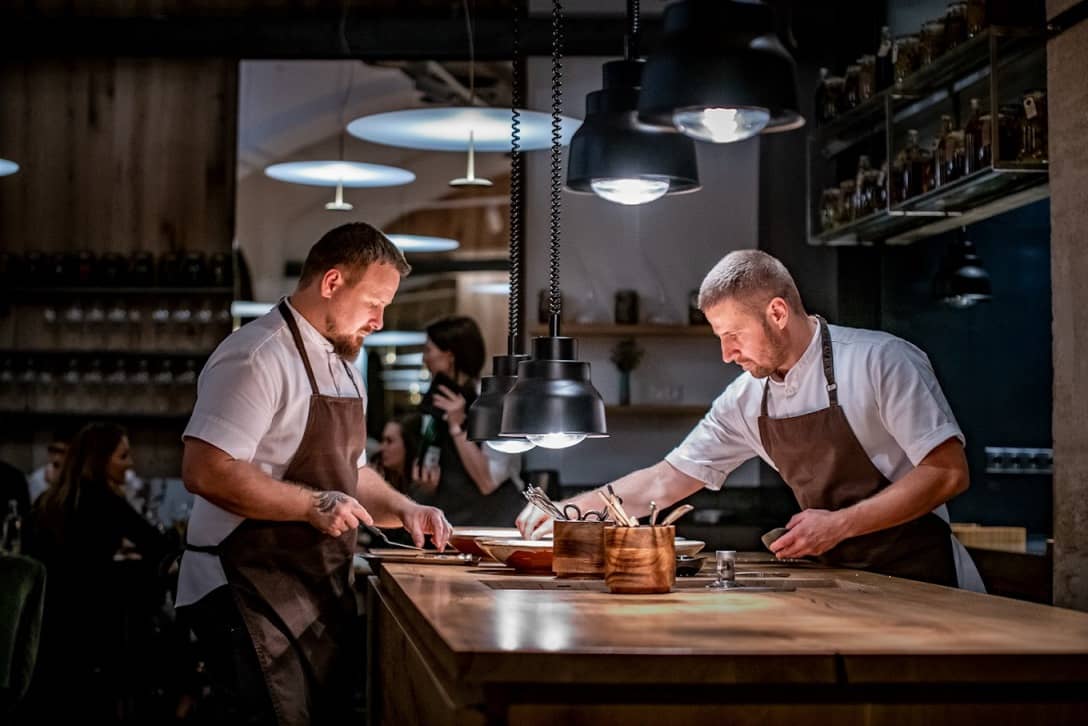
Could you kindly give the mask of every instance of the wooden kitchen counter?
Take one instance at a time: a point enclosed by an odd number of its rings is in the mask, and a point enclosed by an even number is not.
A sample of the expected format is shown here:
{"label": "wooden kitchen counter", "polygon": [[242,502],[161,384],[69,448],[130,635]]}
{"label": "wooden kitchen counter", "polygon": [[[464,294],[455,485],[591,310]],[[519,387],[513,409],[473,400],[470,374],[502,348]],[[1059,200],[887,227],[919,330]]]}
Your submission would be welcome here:
{"label": "wooden kitchen counter", "polygon": [[[500,566],[465,567],[399,564],[383,566],[368,586],[370,713],[374,724],[656,724],[708,722],[769,725],[799,722],[847,724],[921,723],[1083,723],[1088,714],[1088,614],[848,570],[794,567],[788,577],[767,580],[796,586],[796,592],[720,592],[702,587],[713,578],[679,578],[673,593],[661,595],[611,595],[599,581],[559,581],[552,577],[515,574]],[[742,560],[737,574],[783,569]]]}

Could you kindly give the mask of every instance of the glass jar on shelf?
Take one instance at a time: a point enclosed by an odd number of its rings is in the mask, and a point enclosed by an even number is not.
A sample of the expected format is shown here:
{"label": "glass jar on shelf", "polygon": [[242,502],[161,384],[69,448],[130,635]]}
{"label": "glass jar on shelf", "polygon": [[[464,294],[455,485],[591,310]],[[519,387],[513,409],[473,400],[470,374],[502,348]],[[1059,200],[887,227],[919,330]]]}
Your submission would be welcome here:
{"label": "glass jar on shelf", "polygon": [[907,34],[896,37],[893,48],[894,82],[897,86],[902,86],[906,79],[920,67],[921,61],[921,52],[919,36],[915,34]]}
{"label": "glass jar on shelf", "polygon": [[874,176],[873,181],[873,202],[874,212],[881,211],[887,208],[888,202],[888,183],[889,179],[888,168],[888,162],[884,161],[881,165],[880,169],[873,172]]}
{"label": "glass jar on shelf", "polygon": [[826,91],[826,80],[829,75],[829,69],[822,66],[819,70],[819,77],[814,94],[814,111],[817,122],[822,123],[827,121],[831,118],[827,114],[827,110],[825,105]]}
{"label": "glass jar on shelf", "polygon": [[35,382],[35,403],[31,410],[49,413],[62,410],[62,405],[67,405],[62,392],[62,384],[60,378],[61,372],[54,369],[54,364],[48,360],[40,361]]}
{"label": "glass jar on shelf", "polygon": [[175,376],[174,383],[173,412],[181,414],[191,412],[196,400],[197,373],[196,364],[192,358],[185,361],[184,369]]}
{"label": "glass jar on shelf", "polygon": [[88,411],[99,411],[103,410],[106,398],[105,380],[100,359],[95,358],[91,360],[82,377],[82,383],[89,406]]}
{"label": "glass jar on shelf", "polygon": [[964,125],[965,163],[965,175],[977,171],[987,165],[982,156],[983,144],[982,115],[980,98],[971,98],[970,107],[967,120]]}
{"label": "glass jar on shelf", "polygon": [[31,411],[38,410],[38,398],[37,394],[38,382],[38,378],[36,370],[35,359],[31,358],[27,358],[23,363],[23,367],[17,376],[17,380],[22,393],[21,398],[21,403],[18,408]]}
{"label": "glass jar on shelf", "polygon": [[948,163],[951,158],[951,150],[949,137],[953,130],[952,116],[944,113],[941,117],[941,123],[934,156],[934,173],[933,186],[939,186],[951,180],[947,177]]}
{"label": "glass jar on shelf", "polygon": [[7,412],[13,412],[21,409],[23,401],[16,380],[16,373],[13,360],[9,357],[0,361],[0,411]]}
{"label": "glass jar on shelf", "polygon": [[821,198],[820,219],[820,227],[822,231],[828,231],[838,226],[839,211],[841,203],[841,191],[837,188],[829,188],[823,190]]}
{"label": "glass jar on shelf", "polygon": [[153,386],[150,369],[150,364],[148,360],[142,358],[137,361],[135,372],[128,378],[129,388],[127,397],[129,404],[128,410],[135,413],[146,413],[153,412],[151,404],[153,396]]}
{"label": "glass jar on shelf", "polygon": [[945,19],[945,47],[949,50],[958,46],[968,39],[967,14],[967,2],[955,1],[947,4]]}
{"label": "glass jar on shelf", "polygon": [[105,375],[103,393],[103,410],[109,412],[125,412],[131,409],[128,402],[130,392],[126,364],[124,359],[117,359],[109,372]]}
{"label": "glass jar on shelf", "polygon": [[844,111],[854,108],[860,103],[860,77],[861,69],[859,64],[851,64],[846,67],[844,75],[844,81],[842,101],[842,106]]}
{"label": "glass jar on shelf", "polygon": [[845,108],[845,79],[840,76],[828,76],[824,81],[824,112],[826,120],[831,120],[840,114]]}
{"label": "glass jar on shelf", "polygon": [[842,180],[839,185],[840,195],[840,202],[838,220],[840,224],[846,224],[852,222],[856,217],[856,200],[855,196],[856,188],[856,182],[852,179]]}
{"label": "glass jar on shelf", "polygon": [[173,397],[175,389],[175,378],[172,363],[169,359],[163,359],[158,370],[153,376],[152,397],[149,402],[153,413],[160,414],[165,414],[173,411]]}
{"label": "glass jar on shelf", "polygon": [[967,0],[966,17],[968,37],[973,37],[979,34],[988,25],[986,0]]}
{"label": "glass jar on shelf", "polygon": [[873,179],[871,175],[872,168],[869,156],[860,154],[855,179],[855,195],[854,210],[855,218],[861,218],[873,212],[872,199],[872,186]]}
{"label": "glass jar on shelf", "polygon": [[933,19],[923,23],[920,34],[920,66],[930,65],[945,52],[945,43],[946,25],[944,19]]}
{"label": "glass jar on shelf", "polygon": [[1023,161],[1041,161],[1046,159],[1048,155],[1048,144],[1047,127],[1048,119],[1046,90],[1034,89],[1025,92],[1022,97],[1023,117],[1021,136],[1022,140],[1019,159]]}
{"label": "glass jar on shelf", "polygon": [[858,58],[857,64],[859,68],[858,96],[859,102],[863,102],[873,97],[877,91],[876,78],[876,56],[872,55],[864,55]]}

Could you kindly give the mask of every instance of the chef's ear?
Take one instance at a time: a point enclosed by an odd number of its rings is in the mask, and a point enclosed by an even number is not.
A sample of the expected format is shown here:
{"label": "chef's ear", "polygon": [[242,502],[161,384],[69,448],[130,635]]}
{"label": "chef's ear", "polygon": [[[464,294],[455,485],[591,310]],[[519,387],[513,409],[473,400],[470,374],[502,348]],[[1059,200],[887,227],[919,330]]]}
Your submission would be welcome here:
{"label": "chef's ear", "polygon": [[339,268],[333,267],[326,271],[321,279],[320,286],[321,297],[328,298],[332,297],[333,292],[347,285],[347,280],[344,274]]}
{"label": "chef's ear", "polygon": [[780,330],[784,330],[789,320],[790,314],[790,309],[788,303],[781,297],[775,297],[768,303],[767,310],[767,315],[769,322]]}

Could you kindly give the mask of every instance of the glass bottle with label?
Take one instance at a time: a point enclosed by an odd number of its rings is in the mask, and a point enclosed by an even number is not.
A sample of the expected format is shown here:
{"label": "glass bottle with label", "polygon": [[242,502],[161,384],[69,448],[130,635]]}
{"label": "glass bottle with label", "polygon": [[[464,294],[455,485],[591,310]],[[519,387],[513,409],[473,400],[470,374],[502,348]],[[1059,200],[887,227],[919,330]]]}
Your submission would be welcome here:
{"label": "glass bottle with label", "polygon": [[896,38],[893,48],[894,80],[896,86],[902,86],[907,78],[920,67],[921,52],[919,36],[915,34],[906,34]]}
{"label": "glass bottle with label", "polygon": [[943,19],[935,19],[923,23],[920,35],[920,48],[921,54],[920,65],[924,66],[932,63],[945,52],[945,23]]}
{"label": "glass bottle with label", "polygon": [[876,71],[876,57],[873,55],[864,55],[858,58],[857,64],[859,68],[859,73],[858,96],[859,102],[863,102],[871,98],[877,92]]}
{"label": "glass bottle with label", "polygon": [[1019,158],[1024,161],[1038,161],[1046,159],[1048,154],[1047,149],[1048,144],[1047,129],[1047,96],[1045,90],[1028,90],[1022,96],[1023,117],[1022,128],[1022,143]]}
{"label": "glass bottle with label", "polygon": [[974,172],[986,165],[982,158],[983,138],[982,140],[981,106],[980,99],[973,97],[970,101],[970,109],[967,121],[964,126],[964,150],[965,166],[964,173],[969,174]]}
{"label": "glass bottle with label", "polygon": [[967,2],[957,1],[948,3],[945,16],[945,47],[949,50],[968,40],[967,15]]}

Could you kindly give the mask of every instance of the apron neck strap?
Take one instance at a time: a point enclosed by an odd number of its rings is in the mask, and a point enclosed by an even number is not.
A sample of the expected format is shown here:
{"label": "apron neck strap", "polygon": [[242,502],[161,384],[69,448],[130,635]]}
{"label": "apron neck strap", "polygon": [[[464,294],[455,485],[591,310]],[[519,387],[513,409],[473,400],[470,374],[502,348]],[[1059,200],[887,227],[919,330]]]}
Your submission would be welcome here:
{"label": "apron neck strap", "polygon": [[287,299],[282,299],[278,305],[278,309],[285,321],[292,335],[295,345],[304,364],[307,375],[314,395],[319,395],[319,390],[315,376],[313,372],[309,358],[306,352],[299,328],[295,319],[285,300]]}
{"label": "apron neck strap", "polygon": [[[837,389],[837,384],[835,379],[832,346],[829,330],[826,322],[822,317],[816,315],[820,331],[823,369],[830,403],[832,407],[838,406]],[[761,416],[768,417],[769,375],[765,383],[761,403]]]}

